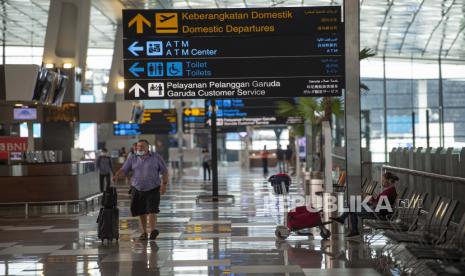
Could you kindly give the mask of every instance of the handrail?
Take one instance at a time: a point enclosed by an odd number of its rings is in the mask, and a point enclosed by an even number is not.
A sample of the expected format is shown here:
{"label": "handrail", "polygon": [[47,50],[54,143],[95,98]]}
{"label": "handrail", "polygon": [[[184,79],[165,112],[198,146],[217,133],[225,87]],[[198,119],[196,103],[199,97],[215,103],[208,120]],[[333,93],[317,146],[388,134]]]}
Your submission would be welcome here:
{"label": "handrail", "polygon": [[61,204],[65,204],[66,208],[66,214],[68,213],[67,208],[69,203],[79,203],[84,202],[86,211],[88,210],[89,200],[93,206],[94,202],[94,199],[100,197],[104,194],[102,193],[96,193],[85,198],[76,200],[72,200],[52,201],[48,201],[26,202],[0,202],[0,205],[24,205],[25,211],[24,209],[24,213],[26,220],[29,216],[29,206],[32,205],[42,205],[40,204],[46,205]]}
{"label": "handrail", "polygon": [[27,204],[31,205],[40,204],[54,204],[73,203],[77,203],[89,201],[99,197],[102,196],[102,193],[99,193],[92,195],[82,199],[72,200],[51,201],[35,201],[30,202],[26,201],[22,202],[0,202],[0,205],[22,205]]}
{"label": "handrail", "polygon": [[465,178],[444,175],[433,173],[415,170],[410,169],[391,166],[387,165],[383,165],[382,168],[385,169],[400,172],[406,173],[419,176],[423,176],[442,180],[452,182],[457,182],[464,183],[465,185]]}
{"label": "handrail", "polygon": [[342,156],[332,153],[331,156],[336,159],[340,159],[341,160],[346,161],[346,157]]}

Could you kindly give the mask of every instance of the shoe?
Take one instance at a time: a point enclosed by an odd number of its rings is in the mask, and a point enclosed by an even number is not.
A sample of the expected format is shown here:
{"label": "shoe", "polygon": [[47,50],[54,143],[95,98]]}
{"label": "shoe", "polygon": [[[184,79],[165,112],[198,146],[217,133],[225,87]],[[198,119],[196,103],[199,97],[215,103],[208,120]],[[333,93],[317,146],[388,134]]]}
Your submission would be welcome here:
{"label": "shoe", "polygon": [[150,237],[149,239],[151,240],[155,240],[159,234],[159,231],[156,229],[155,228],[152,232],[151,230]]}
{"label": "shoe", "polygon": [[340,224],[344,224],[345,222],[343,221],[345,220],[339,217],[330,217],[331,220],[335,221]]}
{"label": "shoe", "polygon": [[138,240],[143,240],[141,241],[146,240],[148,239],[148,234],[147,233],[143,233],[139,236]]}
{"label": "shoe", "polygon": [[361,235],[357,232],[351,232],[349,233],[344,237],[349,238],[356,238],[360,236]]}

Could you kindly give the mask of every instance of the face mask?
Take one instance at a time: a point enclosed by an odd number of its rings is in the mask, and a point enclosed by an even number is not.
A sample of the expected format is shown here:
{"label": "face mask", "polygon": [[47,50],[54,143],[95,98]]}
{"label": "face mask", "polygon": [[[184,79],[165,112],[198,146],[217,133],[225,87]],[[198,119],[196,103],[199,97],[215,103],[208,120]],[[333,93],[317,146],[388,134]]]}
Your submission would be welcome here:
{"label": "face mask", "polygon": [[136,155],[139,156],[143,156],[145,153],[145,151],[136,151]]}
{"label": "face mask", "polygon": [[107,153],[103,152],[102,151],[101,156],[107,156]]}

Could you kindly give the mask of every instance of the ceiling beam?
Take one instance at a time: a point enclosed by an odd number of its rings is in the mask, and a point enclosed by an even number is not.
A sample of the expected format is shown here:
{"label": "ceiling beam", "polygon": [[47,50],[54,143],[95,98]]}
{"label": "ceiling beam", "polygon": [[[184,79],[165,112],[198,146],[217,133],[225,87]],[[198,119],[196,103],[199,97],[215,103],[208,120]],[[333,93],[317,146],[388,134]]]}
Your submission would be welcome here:
{"label": "ceiling beam", "polygon": [[[161,9],[167,9],[167,7],[164,2],[160,0],[156,0],[156,1],[158,4],[159,5],[163,8]],[[171,9],[172,7],[172,1],[171,3]]]}
{"label": "ceiling beam", "polygon": [[14,10],[27,17],[32,21],[40,25],[41,26],[46,28],[46,25],[45,25],[41,22],[35,18],[34,18],[20,9],[16,7],[16,6],[12,4],[7,1],[8,6]]}
{"label": "ceiling beam", "polygon": [[422,0],[422,1],[418,7],[418,8],[413,15],[412,19],[409,23],[402,39],[401,45],[400,46],[398,52],[400,54],[404,45],[405,41],[411,27],[415,21],[415,20],[421,9],[425,1],[426,0]]}
{"label": "ceiling beam", "polygon": [[92,3],[92,7],[102,14],[103,16],[109,20],[111,24],[116,25],[117,25],[117,23],[116,19],[111,17],[104,13],[104,11],[98,6],[93,4],[94,2],[93,0]]}
{"label": "ceiling beam", "polygon": [[[387,47],[388,39],[386,35],[386,40],[385,38],[384,42],[383,57],[387,56],[386,55],[387,50],[388,46]],[[391,29],[391,25],[388,25],[388,28],[386,33],[388,33],[389,34]]]}
{"label": "ceiling beam", "polygon": [[[394,3],[394,1],[388,1],[387,0],[388,6],[384,16],[383,21],[378,33],[376,46],[375,51],[376,52],[378,52],[379,48],[379,46],[381,39],[383,29],[386,23],[388,18],[389,18],[389,14]],[[386,41],[387,39],[388,35],[387,37],[386,35]],[[389,34],[388,32],[387,34]]]}
{"label": "ceiling beam", "polygon": [[465,29],[465,23],[464,23],[459,30],[456,35],[454,39],[449,47],[446,52],[446,57],[448,56],[450,51],[453,47],[460,36],[464,31]]}
{"label": "ceiling beam", "polygon": [[[439,27],[442,23],[450,11],[453,5],[455,4],[456,0],[453,0],[451,4],[442,15],[440,20],[438,22],[433,29],[433,30],[429,36],[425,45],[422,51],[422,56],[424,55],[434,34]],[[442,41],[443,42],[444,40],[444,36]]]}
{"label": "ceiling beam", "polygon": [[120,1],[108,0],[92,0],[92,6],[96,8],[98,10],[114,24],[117,25],[122,21],[122,10],[127,7],[125,7]]}

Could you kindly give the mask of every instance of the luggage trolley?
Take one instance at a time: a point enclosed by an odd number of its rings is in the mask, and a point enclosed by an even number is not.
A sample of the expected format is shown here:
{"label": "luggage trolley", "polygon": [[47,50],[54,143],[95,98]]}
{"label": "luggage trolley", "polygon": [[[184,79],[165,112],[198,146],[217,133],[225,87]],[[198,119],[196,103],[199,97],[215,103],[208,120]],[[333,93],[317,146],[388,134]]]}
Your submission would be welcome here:
{"label": "luggage trolley", "polygon": [[[276,227],[275,234],[277,238],[284,240],[288,238],[293,231],[299,235],[298,231],[315,227],[318,227],[320,231],[320,235],[323,239],[327,239],[331,236],[331,232],[325,227],[326,224],[330,224],[332,222],[323,222],[322,218],[323,212],[322,210],[316,210],[312,208],[308,210],[307,206],[300,206],[288,212],[284,211],[284,225],[279,225]],[[288,195],[291,178],[286,174],[277,174],[271,176],[268,180],[271,184],[275,193],[279,195],[281,194]],[[284,196],[284,205],[287,206],[287,198]]]}

